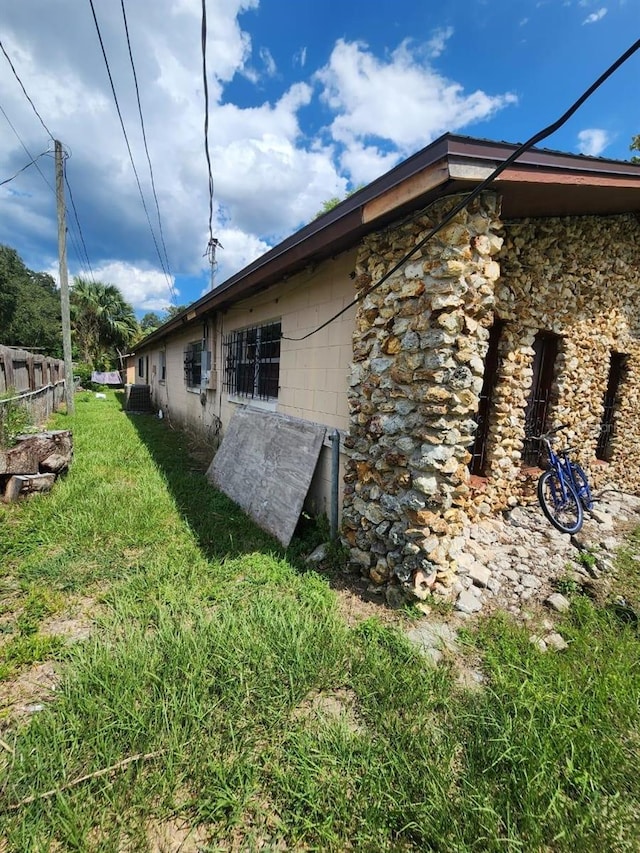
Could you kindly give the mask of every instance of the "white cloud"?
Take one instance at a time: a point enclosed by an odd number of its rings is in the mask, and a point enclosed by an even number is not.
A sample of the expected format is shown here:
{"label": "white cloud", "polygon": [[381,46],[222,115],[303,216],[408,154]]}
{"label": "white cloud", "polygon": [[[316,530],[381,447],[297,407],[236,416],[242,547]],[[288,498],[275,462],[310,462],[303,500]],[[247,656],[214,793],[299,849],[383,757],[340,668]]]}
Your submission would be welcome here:
{"label": "white cloud", "polygon": [[[171,292],[166,278],[163,273],[157,270],[119,261],[110,261],[102,264],[93,270],[95,280],[117,285],[126,299],[136,310],[161,310],[171,304]],[[174,289],[178,298],[180,292]]]}
{"label": "white cloud", "polygon": [[[370,181],[439,134],[486,118],[515,101],[514,95],[470,92],[435,71],[430,62],[446,49],[452,28],[440,29],[423,45],[404,43],[382,60],[363,44],[337,41],[326,66],[315,76],[310,68],[286,85],[267,45],[255,50],[241,14],[258,8],[258,0],[216,0],[208,32],[209,136],[214,182],[214,232],[225,248],[219,254],[219,282],[314,216],[327,198],[344,195],[349,185]],[[138,310],[160,310],[170,298],[130,165],[91,15],[78,15],[76,0],[34,0],[6,5],[2,40],[49,127],[74,153],[66,165],[95,274],[119,285]],[[209,201],[203,130],[203,89],[200,48],[201,0],[128,0],[127,13],[171,272],[182,277],[206,274]],[[16,246],[32,269],[45,268],[56,258],[55,195],[32,167],[0,193],[0,241]],[[98,16],[121,107],[157,239],[158,232],[119,4],[101,3]],[[45,149],[49,141],[7,67],[0,77],[0,102],[34,155]],[[261,100],[258,85],[250,94],[249,107],[232,103],[227,85],[241,77],[259,84],[268,74],[270,91],[281,81],[281,94]],[[25,152],[7,127],[0,134],[0,175],[11,175],[27,161]],[[321,99],[331,112],[329,129],[309,138],[300,118]],[[296,68],[306,70],[310,55],[303,45],[293,57]],[[39,163],[53,186],[53,161],[44,157]],[[69,267],[81,271],[69,240]],[[69,229],[76,228],[70,211]]]}
{"label": "white cloud", "polygon": [[596,12],[592,13],[583,21],[583,25],[588,24],[594,23],[602,20],[607,13],[607,8],[602,7]]}
{"label": "white cloud", "polygon": [[582,130],[578,134],[578,149],[580,153],[591,156],[599,156],[610,143],[611,138],[607,130],[596,128]]}
{"label": "white cloud", "polygon": [[448,41],[452,36],[454,32],[454,28],[449,26],[435,31],[431,38],[429,40],[426,45],[428,54],[431,58],[438,58],[444,51]]}
{"label": "white cloud", "polygon": [[261,47],[260,50],[260,57],[262,61],[266,71],[267,75],[271,77],[275,75],[277,71],[277,67],[274,59],[271,53],[267,47]]}
{"label": "white cloud", "polygon": [[[461,85],[442,76],[427,63],[423,63],[407,41],[402,42],[386,62],[379,59],[362,43],[338,40],[327,65],[316,74],[323,87],[322,98],[336,116],[329,127],[333,138],[350,149],[360,144],[362,153],[373,146],[381,149],[378,155],[385,160],[389,142],[396,150],[397,155],[403,156],[416,150],[446,131],[454,131],[478,121],[487,119],[506,106],[517,102],[516,96],[510,93],[490,95],[480,90],[466,94]],[[368,152],[369,162],[374,152]]]}

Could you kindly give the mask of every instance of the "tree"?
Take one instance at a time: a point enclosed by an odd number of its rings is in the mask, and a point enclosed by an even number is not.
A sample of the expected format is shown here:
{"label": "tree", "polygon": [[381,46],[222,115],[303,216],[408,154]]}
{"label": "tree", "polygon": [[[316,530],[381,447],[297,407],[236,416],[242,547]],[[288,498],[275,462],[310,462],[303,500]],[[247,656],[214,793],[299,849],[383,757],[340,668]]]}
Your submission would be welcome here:
{"label": "tree", "polygon": [[2,333],[2,339],[0,343],[7,344],[6,333],[15,313],[17,294],[17,280],[26,270],[22,261],[16,251],[7,246],[0,246],[0,329]]}
{"label": "tree", "polygon": [[0,328],[2,332],[0,343],[43,351],[47,355],[60,358],[62,354],[61,320],[60,297],[54,279],[48,274],[34,272],[27,268],[16,251],[6,246],[0,246]]}
{"label": "tree", "polygon": [[[639,134],[632,137],[632,141],[630,146],[630,150],[635,151],[640,151],[640,134]],[[632,156],[631,161],[635,163],[640,163],[640,157],[636,156]]]}
{"label": "tree", "polygon": [[169,305],[165,310],[166,315],[162,322],[166,322],[179,314],[188,307],[185,305],[178,305],[180,306]]}
{"label": "tree", "polygon": [[364,184],[361,184],[348,191],[342,199],[336,196],[330,198],[324,201],[320,210],[315,215],[314,219],[318,218],[332,210],[344,200],[348,198],[363,188]]}
{"label": "tree", "polygon": [[139,328],[131,305],[127,303],[119,289],[114,285],[97,282],[91,282],[76,276],[70,294],[72,327],[76,345],[82,360],[92,365],[93,369],[103,369],[113,366],[117,363],[117,357],[129,344],[138,332]]}
{"label": "tree", "polygon": [[165,321],[155,312],[147,312],[141,319],[139,324],[142,331],[148,334],[158,328]]}

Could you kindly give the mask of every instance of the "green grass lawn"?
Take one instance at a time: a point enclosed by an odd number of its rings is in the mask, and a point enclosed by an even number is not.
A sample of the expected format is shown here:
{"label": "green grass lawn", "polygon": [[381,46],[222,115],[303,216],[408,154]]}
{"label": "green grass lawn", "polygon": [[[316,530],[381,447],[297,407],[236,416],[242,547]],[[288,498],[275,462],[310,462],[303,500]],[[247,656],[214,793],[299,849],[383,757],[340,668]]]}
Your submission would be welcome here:
{"label": "green grass lawn", "polygon": [[[373,618],[348,627],[327,580],[303,568],[299,555],[313,544],[312,534],[285,552],[212,487],[188,454],[183,437],[152,417],[128,417],[112,394],[106,402],[79,395],[75,418],[58,417],[58,425],[74,428],[75,458],[70,474],[47,496],[0,509],[1,610],[0,679],[9,684],[39,661],[54,658],[62,676],[53,701],[23,724],[0,719],[0,851],[137,851],[171,849],[195,850],[514,851],[637,851],[640,847],[640,643],[636,629],[579,597],[561,627],[570,649],[543,655],[505,618],[486,620],[465,635],[470,655],[482,657],[485,682],[481,690],[461,689],[452,666],[429,667],[399,631]],[[71,644],[47,636],[42,627],[70,601],[98,601],[96,624],[90,638]],[[638,589],[633,538],[620,566]],[[66,787],[73,780],[136,757],[106,774]],[[173,833],[174,848],[157,842]],[[55,788],[53,796],[22,802]]]}

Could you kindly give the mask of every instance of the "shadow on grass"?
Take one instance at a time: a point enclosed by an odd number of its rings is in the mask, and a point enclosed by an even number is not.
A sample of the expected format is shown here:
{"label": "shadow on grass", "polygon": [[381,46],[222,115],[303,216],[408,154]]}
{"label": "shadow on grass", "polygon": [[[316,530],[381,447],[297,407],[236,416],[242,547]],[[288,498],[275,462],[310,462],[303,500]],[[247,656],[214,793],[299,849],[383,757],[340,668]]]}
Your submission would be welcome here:
{"label": "shadow on grass", "polygon": [[200,452],[196,454],[187,433],[171,427],[167,422],[149,414],[135,414],[124,410],[124,393],[116,393],[116,398],[165,479],[170,492],[179,511],[195,535],[203,554],[210,559],[219,559],[258,551],[286,558],[298,568],[304,569],[304,557],[327,536],[325,531],[310,519],[301,518],[290,546],[286,550],[271,536],[256,525],[239,506],[213,487],[206,479],[205,474],[214,452],[212,448],[208,458]]}

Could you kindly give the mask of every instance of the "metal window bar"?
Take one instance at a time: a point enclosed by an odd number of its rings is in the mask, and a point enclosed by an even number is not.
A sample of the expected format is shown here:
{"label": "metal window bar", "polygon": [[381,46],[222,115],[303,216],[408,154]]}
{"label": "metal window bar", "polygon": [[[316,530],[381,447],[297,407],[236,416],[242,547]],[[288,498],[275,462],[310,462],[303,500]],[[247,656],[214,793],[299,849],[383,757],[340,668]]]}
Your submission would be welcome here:
{"label": "metal window bar", "polygon": [[223,341],[224,369],[223,388],[228,394],[263,400],[278,398],[281,327],[282,323],[278,322],[234,331],[225,336]]}
{"label": "metal window bar", "polygon": [[534,351],[532,388],[525,412],[525,437],[522,458],[524,465],[539,466],[542,461],[543,452],[539,442],[531,437],[545,432],[554,374],[555,363],[558,350],[558,338],[548,333],[540,333],[536,336],[533,346]]}
{"label": "metal window bar", "polygon": [[199,388],[201,384],[202,366],[202,342],[197,342],[188,345],[187,349],[184,352],[184,362],[185,380],[188,387],[192,388],[196,387]]}
{"label": "metal window bar", "polygon": [[596,450],[596,457],[604,461],[610,461],[612,454],[612,444],[614,436],[614,426],[620,387],[626,366],[626,358],[624,354],[612,352],[611,356],[607,386],[603,399],[603,412],[600,425],[600,430]]}
{"label": "metal window bar", "polygon": [[491,328],[488,347],[485,359],[483,385],[479,398],[479,405],[477,414],[475,418],[476,430],[474,441],[469,450],[471,457],[469,464],[469,470],[472,475],[484,476],[486,472],[486,446],[488,437],[490,412],[492,399],[496,384],[499,359],[499,342],[504,323],[500,320],[496,320]]}

